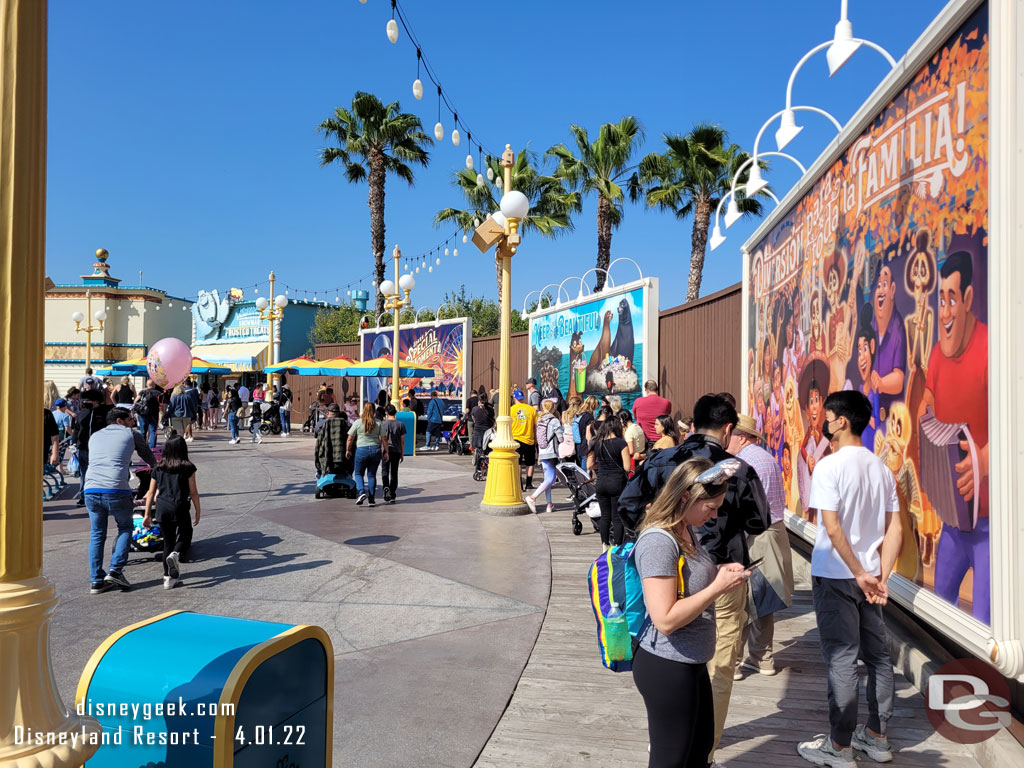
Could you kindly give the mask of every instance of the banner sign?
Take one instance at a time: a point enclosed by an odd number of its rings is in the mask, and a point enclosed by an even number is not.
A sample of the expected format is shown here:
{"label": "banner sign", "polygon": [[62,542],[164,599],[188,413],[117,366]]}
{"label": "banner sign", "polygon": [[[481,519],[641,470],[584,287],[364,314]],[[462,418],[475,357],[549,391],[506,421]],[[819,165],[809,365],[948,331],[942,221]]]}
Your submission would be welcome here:
{"label": "banner sign", "polygon": [[943,45],[781,221],[748,252],[746,355],[748,413],[754,415],[783,471],[788,510],[816,524],[816,511],[807,507],[815,465],[833,449],[823,435],[825,398],[832,392],[855,388],[870,400],[873,415],[861,441],[890,467],[897,480],[904,537],[895,571],[985,623],[990,623],[988,496],[988,90],[989,74],[987,5],[982,5]]}
{"label": "banner sign", "polygon": [[542,396],[546,397],[558,390],[566,400],[574,395],[587,396],[617,395],[622,397],[624,407],[629,407],[634,399],[641,394],[644,381],[653,377],[657,369],[658,329],[657,281],[652,277],[620,287],[608,288],[595,296],[588,296],[558,308],[552,308],[530,317],[530,375],[536,379]]}
{"label": "banner sign", "polygon": [[[424,401],[429,399],[432,391],[437,391],[439,396],[444,399],[447,415],[456,415],[464,410],[466,399],[466,384],[470,370],[469,351],[472,345],[471,322],[468,318],[444,319],[438,324],[432,322],[400,326],[399,332],[400,359],[431,367],[438,373],[437,377],[429,379],[402,379],[400,386],[403,398],[411,395]],[[364,361],[383,356],[392,357],[395,331],[391,329],[361,330],[361,354]],[[391,377],[365,378],[364,401],[374,401],[382,389],[390,391]]]}

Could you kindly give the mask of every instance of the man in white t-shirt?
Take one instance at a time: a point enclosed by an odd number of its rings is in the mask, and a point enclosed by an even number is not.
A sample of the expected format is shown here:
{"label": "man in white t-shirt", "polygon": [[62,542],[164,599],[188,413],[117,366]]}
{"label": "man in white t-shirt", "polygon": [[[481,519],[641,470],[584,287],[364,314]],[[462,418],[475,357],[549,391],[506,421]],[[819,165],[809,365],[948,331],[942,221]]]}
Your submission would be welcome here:
{"label": "man in white t-shirt", "polygon": [[[871,403],[861,392],[848,390],[832,393],[825,401],[823,435],[835,445],[834,453],[821,459],[815,468],[808,506],[818,510],[819,516],[811,567],[813,598],[822,653],[828,667],[828,698],[831,733],[798,745],[799,754],[814,764],[836,768],[855,768],[853,749],[861,750],[878,763],[893,760],[884,730],[893,710],[894,678],[881,609],[888,599],[887,581],[900,551],[902,532],[895,478],[881,460],[861,445],[861,436],[872,415]],[[857,725],[858,703],[858,657],[864,661],[868,675],[867,693],[869,714],[866,725]]]}

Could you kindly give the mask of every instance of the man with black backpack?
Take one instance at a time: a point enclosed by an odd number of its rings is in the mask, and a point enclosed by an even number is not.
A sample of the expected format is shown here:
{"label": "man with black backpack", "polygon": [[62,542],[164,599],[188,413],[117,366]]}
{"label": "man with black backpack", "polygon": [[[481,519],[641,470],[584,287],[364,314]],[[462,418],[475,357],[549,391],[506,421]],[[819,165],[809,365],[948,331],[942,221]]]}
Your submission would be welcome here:
{"label": "man with black backpack", "polygon": [[160,409],[160,404],[159,400],[162,393],[156,386],[152,379],[147,379],[146,388],[139,393],[132,410],[137,419],[140,430],[147,440],[150,450],[155,449]]}
{"label": "man with black backpack", "polygon": [[[717,462],[734,458],[726,449],[739,417],[733,404],[722,395],[705,395],[698,400],[693,409],[693,432],[681,445],[655,452],[644,463],[619,497],[619,513],[631,539],[646,511],[677,466],[692,458],[701,457]],[[754,469],[740,459],[741,466],[728,482],[727,496],[716,516],[698,530],[700,542],[717,565],[732,563],[750,564],[747,536],[763,533],[770,525],[770,514],[765,491]],[[723,731],[733,684],[736,657],[739,650],[742,629],[746,622],[746,590],[732,590],[715,600],[717,635],[715,654],[709,665],[714,702],[715,735],[713,751],[717,747]]]}

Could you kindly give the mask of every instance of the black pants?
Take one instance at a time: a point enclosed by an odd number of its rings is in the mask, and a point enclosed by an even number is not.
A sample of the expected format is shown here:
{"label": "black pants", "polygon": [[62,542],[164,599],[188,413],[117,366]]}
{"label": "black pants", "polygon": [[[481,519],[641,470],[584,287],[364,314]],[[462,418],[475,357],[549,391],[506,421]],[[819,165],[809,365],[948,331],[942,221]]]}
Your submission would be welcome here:
{"label": "black pants", "polygon": [[715,731],[713,695],[706,664],[691,664],[665,659],[638,648],[635,652],[632,669],[635,684],[644,700],[647,711],[650,746],[649,768],[707,768]]}
{"label": "black pants", "polygon": [[397,449],[391,448],[389,451],[389,457],[387,461],[382,461],[381,465],[382,479],[381,481],[382,485],[390,489],[391,498],[395,498],[398,485],[398,480],[399,466],[401,455]]}
{"label": "black pants", "polygon": [[184,510],[160,510],[157,515],[164,546],[164,575],[168,575],[166,558],[173,551],[177,551],[180,555],[184,555],[192,543],[193,529],[189,509]]}
{"label": "black pants", "polygon": [[624,475],[610,477],[599,473],[596,483],[596,494],[601,514],[598,525],[601,538],[603,544],[620,545],[623,540],[623,523],[618,513],[618,498],[621,494],[626,484]]}

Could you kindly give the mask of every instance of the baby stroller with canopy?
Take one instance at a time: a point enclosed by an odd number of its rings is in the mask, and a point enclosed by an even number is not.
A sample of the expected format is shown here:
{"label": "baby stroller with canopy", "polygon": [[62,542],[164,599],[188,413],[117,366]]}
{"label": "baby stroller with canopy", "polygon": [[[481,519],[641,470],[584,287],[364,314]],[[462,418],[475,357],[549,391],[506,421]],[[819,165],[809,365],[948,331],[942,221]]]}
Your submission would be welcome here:
{"label": "baby stroller with canopy", "polygon": [[474,471],[473,476],[474,480],[481,481],[486,480],[489,463],[490,444],[495,439],[496,435],[494,428],[488,428],[484,434],[480,445],[480,449],[474,452]]}
{"label": "baby stroller with canopy", "polygon": [[578,517],[582,514],[591,521],[595,531],[598,530],[598,521],[600,517],[600,509],[596,499],[596,484],[591,478],[589,473],[574,462],[564,461],[556,465],[556,474],[559,480],[569,488],[573,503],[572,528],[574,535],[581,535],[584,526]]}
{"label": "baby stroller with canopy", "polygon": [[458,416],[447,435],[449,453],[453,453],[459,455],[463,455],[470,452],[468,436],[468,414],[463,414]]}

